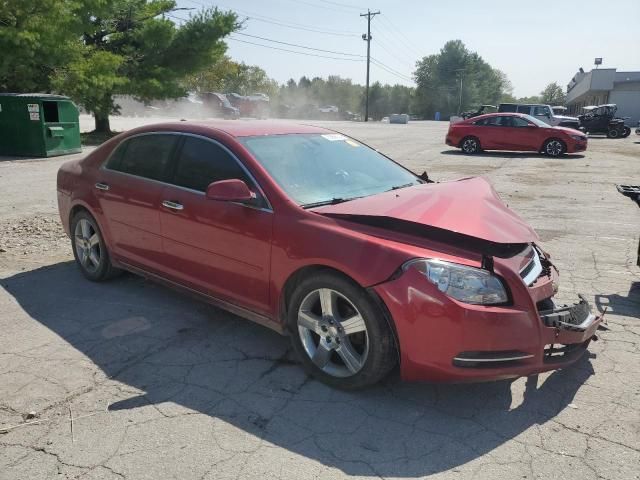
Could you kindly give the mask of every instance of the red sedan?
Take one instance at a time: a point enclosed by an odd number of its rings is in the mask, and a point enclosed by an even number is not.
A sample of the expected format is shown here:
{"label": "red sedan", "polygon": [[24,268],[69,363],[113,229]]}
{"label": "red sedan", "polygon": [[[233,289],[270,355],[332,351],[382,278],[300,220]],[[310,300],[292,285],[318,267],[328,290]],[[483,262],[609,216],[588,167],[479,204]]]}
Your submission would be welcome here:
{"label": "red sedan", "polygon": [[242,122],[196,123],[181,122],[149,126],[126,132],[103,144],[82,160],[68,162],[60,168],[57,185],[59,210],[81,272],[90,280],[103,282],[124,269],[195,294],[211,303],[290,336],[293,347],[309,372],[327,383],[342,388],[364,387],[381,379],[399,363],[403,379],[446,381],[493,379],[526,375],[566,366],[584,353],[600,322],[583,299],[572,306],[556,307],[553,301],[558,275],[533,230],[501,201],[489,183],[481,178],[435,183],[414,174],[378,152],[349,137],[313,126]]}
{"label": "red sedan", "polygon": [[580,131],[564,127],[553,127],[529,115],[514,113],[494,113],[475,117],[459,122],[450,124],[446,139],[447,145],[457,147],[467,154],[473,154],[485,150],[529,151],[540,152],[553,157],[557,157],[565,153],[574,153],[586,150],[587,146],[587,137]]}

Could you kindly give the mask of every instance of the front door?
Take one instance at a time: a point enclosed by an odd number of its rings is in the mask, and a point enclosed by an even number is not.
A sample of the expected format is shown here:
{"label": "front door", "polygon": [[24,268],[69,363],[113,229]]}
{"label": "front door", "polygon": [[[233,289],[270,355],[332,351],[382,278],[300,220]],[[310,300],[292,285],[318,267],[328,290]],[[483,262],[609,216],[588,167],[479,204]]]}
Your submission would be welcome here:
{"label": "front door", "polygon": [[510,118],[511,122],[511,126],[509,129],[509,137],[513,140],[515,150],[539,151],[542,147],[543,137],[542,130],[537,126],[520,117],[514,116]]}
{"label": "front door", "polygon": [[120,144],[112,154],[104,167],[98,170],[95,187],[97,197],[103,214],[113,256],[123,261],[146,269],[159,270],[163,262],[162,243],[160,233],[159,202],[163,187],[162,181],[167,173],[179,137],[175,135],[150,133],[132,137]]}
{"label": "front door", "polygon": [[[171,185],[164,188],[161,195],[160,219],[166,270],[178,282],[202,292],[260,313],[269,312],[269,286],[271,245],[273,214],[255,182],[235,156],[225,146],[204,137],[186,136],[177,156],[174,171],[170,180]],[[251,190],[257,193],[257,198],[249,204],[226,202],[207,199],[205,193],[207,187],[211,182],[234,178],[244,180]]]}

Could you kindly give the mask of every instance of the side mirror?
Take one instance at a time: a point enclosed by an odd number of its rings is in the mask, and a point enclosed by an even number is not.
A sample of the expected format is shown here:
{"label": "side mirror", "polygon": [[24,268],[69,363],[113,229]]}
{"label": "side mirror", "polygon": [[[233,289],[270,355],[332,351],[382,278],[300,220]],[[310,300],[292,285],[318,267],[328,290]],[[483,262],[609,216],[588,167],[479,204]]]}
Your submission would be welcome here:
{"label": "side mirror", "polygon": [[256,198],[256,194],[250,190],[246,183],[239,179],[230,179],[228,180],[222,180],[209,184],[206,191],[206,199],[231,202],[248,202]]}
{"label": "side mirror", "polygon": [[527,124],[526,128],[537,128],[536,125],[530,123],[528,124]]}

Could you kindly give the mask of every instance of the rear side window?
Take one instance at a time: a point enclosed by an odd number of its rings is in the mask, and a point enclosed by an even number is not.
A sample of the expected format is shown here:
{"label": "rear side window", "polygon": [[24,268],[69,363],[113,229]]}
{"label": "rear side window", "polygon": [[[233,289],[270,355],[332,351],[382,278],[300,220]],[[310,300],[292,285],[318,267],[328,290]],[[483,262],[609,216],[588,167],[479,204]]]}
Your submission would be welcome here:
{"label": "rear side window", "polygon": [[520,117],[513,116],[515,117],[511,117],[512,126],[515,127],[526,127],[530,124],[526,120]]}
{"label": "rear side window", "polygon": [[164,180],[166,175],[166,171],[178,139],[177,135],[157,134],[150,135],[142,135],[124,141],[116,150],[110,158],[107,164],[107,168],[138,176],[155,180]]}
{"label": "rear side window", "polygon": [[521,105],[517,107],[517,113],[529,114],[530,112],[530,106],[527,106]]}
{"label": "rear side window", "polygon": [[493,116],[495,117],[490,117],[486,119],[486,121],[485,125],[490,126],[507,127],[511,126],[511,117],[509,116]]}
{"label": "rear side window", "polygon": [[121,162],[124,156],[127,146],[129,143],[128,141],[124,141],[117,145],[115,149],[111,154],[105,166],[109,169],[114,170],[118,170]]}
{"label": "rear side window", "polygon": [[252,183],[245,172],[236,160],[222,147],[210,141],[187,136],[181,150],[174,174],[173,184],[198,191],[205,192],[208,185],[213,182],[222,180],[235,179],[243,180],[251,189]]}

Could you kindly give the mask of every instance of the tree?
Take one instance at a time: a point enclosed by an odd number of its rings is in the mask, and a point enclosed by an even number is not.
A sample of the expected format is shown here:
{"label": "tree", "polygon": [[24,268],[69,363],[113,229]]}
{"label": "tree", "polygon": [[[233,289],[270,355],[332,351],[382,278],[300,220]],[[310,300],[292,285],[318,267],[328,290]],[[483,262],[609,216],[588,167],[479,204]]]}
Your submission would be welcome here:
{"label": "tree", "polygon": [[414,75],[417,85],[413,106],[414,111],[427,117],[432,117],[436,111],[442,112],[445,116],[454,114],[482,104],[497,104],[503,96],[511,93],[512,87],[505,74],[501,71],[492,67],[477,53],[469,51],[461,40],[452,40],[445,44],[439,53],[425,57],[417,62],[417,68]]}
{"label": "tree", "polygon": [[110,131],[109,115],[118,111],[113,101],[114,94],[127,94],[146,103],[152,99],[177,98],[187,94],[182,81],[187,75],[200,71],[220,58],[226,49],[223,38],[239,27],[236,15],[231,12],[221,12],[215,8],[203,10],[192,16],[180,27],[166,17],[177,7],[174,0],[113,0],[108,2],[88,0],[80,14],[82,25],[82,37],[77,41],[81,47],[71,57],[65,68],[55,72],[52,81],[53,88],[69,95],[94,115],[96,131]]}
{"label": "tree", "polygon": [[212,65],[195,74],[188,76],[184,83],[186,88],[198,92],[209,92],[238,93],[244,95],[249,95],[257,92],[264,93],[270,96],[277,95],[278,85],[276,81],[268,77],[267,73],[261,67],[235,62],[229,57],[225,55]]}
{"label": "tree", "polygon": [[555,81],[546,86],[544,90],[540,94],[540,102],[544,104],[562,106],[566,100],[566,96],[564,91]]}
{"label": "tree", "polygon": [[78,40],[82,24],[77,14],[79,6],[78,2],[72,2],[56,0],[2,0],[0,6],[0,91],[17,92],[50,92],[52,75],[66,64],[67,60],[79,50]]}

